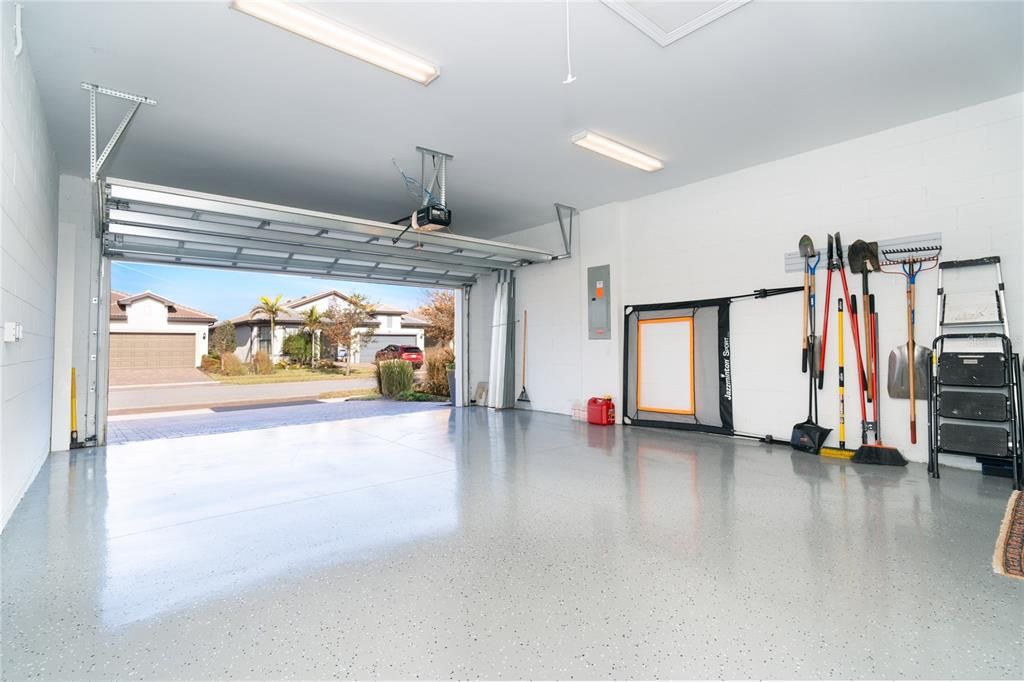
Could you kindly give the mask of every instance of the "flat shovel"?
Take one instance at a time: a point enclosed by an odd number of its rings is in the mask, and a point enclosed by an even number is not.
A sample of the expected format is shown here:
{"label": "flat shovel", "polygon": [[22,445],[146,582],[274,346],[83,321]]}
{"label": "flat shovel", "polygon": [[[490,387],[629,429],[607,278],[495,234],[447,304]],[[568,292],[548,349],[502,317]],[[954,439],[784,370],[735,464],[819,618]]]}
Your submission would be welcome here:
{"label": "flat shovel", "polygon": [[[890,352],[888,360],[888,370],[887,389],[889,397],[895,399],[910,399],[910,390],[909,364],[906,344],[902,344]],[[914,343],[914,367],[915,383],[919,384],[923,379],[928,377],[931,371],[931,349]]]}

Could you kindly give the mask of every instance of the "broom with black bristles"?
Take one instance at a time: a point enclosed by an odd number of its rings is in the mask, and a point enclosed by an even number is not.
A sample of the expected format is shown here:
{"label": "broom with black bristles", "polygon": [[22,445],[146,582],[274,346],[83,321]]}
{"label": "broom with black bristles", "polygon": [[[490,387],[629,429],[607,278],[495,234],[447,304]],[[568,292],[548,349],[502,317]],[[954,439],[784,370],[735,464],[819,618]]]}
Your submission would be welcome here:
{"label": "broom with black bristles", "polygon": [[[852,462],[857,463],[897,466],[905,466],[909,463],[902,455],[898,449],[883,444],[880,436],[879,397],[878,392],[879,384],[877,371],[872,378],[873,385],[872,389],[875,398],[873,402],[873,421],[868,423],[865,419],[862,425],[862,444],[858,449],[853,457]],[[878,315],[875,309],[875,302],[874,295],[870,294],[868,302],[869,338],[866,344],[866,352],[873,358],[877,358],[878,348]],[[871,444],[867,443],[867,434],[869,429],[874,431],[875,443]]]}
{"label": "broom with black bristles", "polygon": [[522,375],[522,387],[521,392],[517,399],[518,402],[529,403],[530,399],[527,392],[526,383],[526,369],[527,355],[528,333],[528,321],[527,312],[524,308],[523,317],[523,352]]}

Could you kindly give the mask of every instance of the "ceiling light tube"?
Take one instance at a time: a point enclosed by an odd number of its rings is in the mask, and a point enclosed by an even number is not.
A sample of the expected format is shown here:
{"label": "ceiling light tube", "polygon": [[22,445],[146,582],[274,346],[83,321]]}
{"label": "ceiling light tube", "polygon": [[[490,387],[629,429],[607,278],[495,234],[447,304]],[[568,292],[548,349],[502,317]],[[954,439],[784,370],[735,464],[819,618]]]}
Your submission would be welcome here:
{"label": "ceiling light tube", "polygon": [[665,166],[661,160],[591,131],[585,130],[572,136],[571,141],[576,145],[647,172],[653,172],[661,169]]}
{"label": "ceiling light tube", "polygon": [[425,85],[431,82],[440,75],[440,68],[418,57],[366,34],[339,23],[330,18],[294,3],[283,0],[232,0],[231,8],[301,36]]}

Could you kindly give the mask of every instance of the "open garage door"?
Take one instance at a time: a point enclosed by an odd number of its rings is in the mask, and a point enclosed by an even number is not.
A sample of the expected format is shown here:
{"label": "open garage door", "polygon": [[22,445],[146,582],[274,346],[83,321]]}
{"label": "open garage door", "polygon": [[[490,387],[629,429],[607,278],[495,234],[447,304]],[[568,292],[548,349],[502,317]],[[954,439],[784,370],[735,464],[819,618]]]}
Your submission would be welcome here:
{"label": "open garage door", "polygon": [[[158,264],[216,268],[456,290],[456,353],[469,356],[465,300],[478,277],[562,258],[538,249],[450,233],[416,231],[387,223],[107,177],[98,184],[98,232],[101,244],[96,280],[98,296],[93,297],[96,347],[89,364],[89,395],[95,396],[95,410],[89,413],[97,443],[105,443],[108,400],[106,377],[111,360],[116,368],[131,366],[142,355],[152,356],[148,340],[108,341],[118,349],[102,348],[109,336],[105,313],[110,296],[109,259]],[[461,363],[460,394],[468,387],[468,363]],[[178,353],[163,354],[169,363]],[[386,339],[390,342],[405,343],[405,339]],[[383,333],[377,343],[386,341]],[[146,351],[135,349],[141,343]]]}
{"label": "open garage door", "polygon": [[308,275],[394,284],[459,288],[473,283],[479,275],[554,259],[552,254],[536,249],[449,233],[408,231],[399,225],[116,179],[106,179],[104,189],[103,252],[111,258],[146,262]]}

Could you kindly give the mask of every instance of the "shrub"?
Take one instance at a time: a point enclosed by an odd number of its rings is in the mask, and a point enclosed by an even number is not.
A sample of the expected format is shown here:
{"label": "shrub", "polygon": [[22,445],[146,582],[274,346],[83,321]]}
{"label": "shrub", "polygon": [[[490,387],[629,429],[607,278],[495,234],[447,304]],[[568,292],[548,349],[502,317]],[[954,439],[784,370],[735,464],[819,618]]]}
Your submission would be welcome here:
{"label": "shrub", "polygon": [[239,376],[247,373],[247,369],[238,357],[232,353],[230,354],[225,354],[222,358],[223,373],[229,376]]}
{"label": "shrub", "polygon": [[200,368],[205,372],[219,372],[221,367],[221,362],[219,358],[214,356],[211,354],[207,354],[202,357]]}
{"label": "shrub", "polygon": [[270,375],[273,371],[273,364],[269,355],[265,351],[260,351],[255,354],[253,365],[253,373],[260,375]]}
{"label": "shrub", "polygon": [[412,363],[404,360],[386,360],[379,363],[377,367],[382,394],[391,397],[410,390],[413,384],[413,370]]}
{"label": "shrub", "polygon": [[311,346],[309,337],[305,334],[299,333],[295,333],[288,336],[283,340],[282,347],[282,353],[287,356],[292,360],[300,364],[309,362],[311,354]]}
{"label": "shrub", "polygon": [[425,363],[426,367],[426,378],[422,386],[426,392],[437,396],[449,396],[449,389],[447,375],[447,371],[454,362],[454,352],[448,348],[435,348],[427,350]]}
{"label": "shrub", "polygon": [[408,390],[398,394],[393,398],[398,401],[415,402],[446,402],[446,397],[418,390]]}

